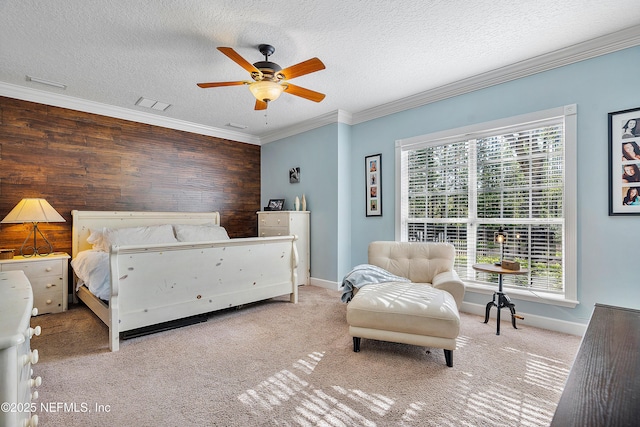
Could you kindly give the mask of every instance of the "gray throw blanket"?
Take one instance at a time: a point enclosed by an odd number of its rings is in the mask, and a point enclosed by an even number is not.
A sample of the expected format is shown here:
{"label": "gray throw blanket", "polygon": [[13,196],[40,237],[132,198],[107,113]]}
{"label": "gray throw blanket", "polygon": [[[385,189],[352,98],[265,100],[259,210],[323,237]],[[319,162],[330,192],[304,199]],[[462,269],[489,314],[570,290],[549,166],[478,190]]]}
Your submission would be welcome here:
{"label": "gray throw blanket", "polygon": [[368,264],[361,264],[356,267],[344,277],[342,284],[343,292],[341,298],[342,302],[349,302],[353,296],[354,288],[360,288],[365,285],[370,284],[396,281],[403,282],[410,282],[410,280],[401,276],[397,276],[379,267]]}

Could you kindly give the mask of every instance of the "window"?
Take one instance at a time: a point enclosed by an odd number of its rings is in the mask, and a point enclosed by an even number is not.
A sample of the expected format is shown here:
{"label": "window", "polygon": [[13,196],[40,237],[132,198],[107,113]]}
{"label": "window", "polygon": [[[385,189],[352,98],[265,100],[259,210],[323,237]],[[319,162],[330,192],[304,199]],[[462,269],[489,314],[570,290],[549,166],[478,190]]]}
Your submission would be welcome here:
{"label": "window", "polygon": [[[454,245],[457,253],[455,269],[464,281],[480,286],[497,282],[497,275],[474,271],[472,265],[476,263],[492,263],[498,261],[503,253],[504,259],[515,260],[530,271],[528,275],[504,275],[504,287],[520,291],[534,300],[547,299],[575,304],[576,294],[575,266],[576,122],[575,115],[576,105],[559,108],[493,122],[398,141],[396,145],[399,202],[396,235],[400,241],[447,241]],[[500,227],[507,233],[507,241],[502,246],[493,240]]]}

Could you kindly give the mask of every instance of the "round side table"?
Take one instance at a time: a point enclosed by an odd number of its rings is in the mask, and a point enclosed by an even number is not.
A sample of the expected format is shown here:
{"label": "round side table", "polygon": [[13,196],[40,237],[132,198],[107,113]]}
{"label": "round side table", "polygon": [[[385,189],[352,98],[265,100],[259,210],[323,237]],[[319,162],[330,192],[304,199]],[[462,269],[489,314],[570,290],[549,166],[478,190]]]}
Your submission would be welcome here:
{"label": "round side table", "polygon": [[495,306],[497,309],[497,330],[496,335],[500,335],[500,309],[506,307],[510,308],[513,327],[517,329],[516,322],[516,317],[523,319],[516,315],[515,304],[511,302],[510,297],[503,292],[503,275],[507,274],[516,275],[528,274],[529,270],[525,269],[513,270],[505,269],[499,265],[491,264],[475,264],[472,266],[475,270],[484,272],[498,274],[498,291],[493,293],[493,300],[487,304],[484,323],[488,323],[491,308]]}

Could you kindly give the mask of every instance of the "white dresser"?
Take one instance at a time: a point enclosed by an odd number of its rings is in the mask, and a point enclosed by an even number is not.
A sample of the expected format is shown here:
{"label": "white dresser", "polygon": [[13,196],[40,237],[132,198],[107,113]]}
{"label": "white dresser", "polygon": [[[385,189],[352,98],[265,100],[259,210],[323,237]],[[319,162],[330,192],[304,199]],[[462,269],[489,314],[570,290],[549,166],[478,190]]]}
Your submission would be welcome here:
{"label": "white dresser", "polygon": [[258,236],[262,237],[296,235],[298,238],[296,245],[299,260],[297,272],[299,285],[306,285],[310,284],[310,250],[309,211],[262,211],[257,212],[258,218]]}
{"label": "white dresser", "polygon": [[57,313],[67,310],[68,302],[68,265],[69,255],[65,253],[54,253],[47,256],[41,256],[27,257],[17,256],[11,259],[5,260],[0,260],[0,272],[22,270],[27,277],[32,287],[34,301],[33,306],[38,309],[39,314]]}
{"label": "white dresser", "polygon": [[31,336],[40,334],[40,327],[30,328],[30,316],[37,314],[33,306],[33,293],[28,279],[22,271],[0,272],[0,402],[3,406],[0,412],[0,426],[6,427],[21,426],[36,426],[39,418],[31,412],[36,409],[31,399],[37,399],[37,392],[31,389],[41,384],[41,377],[32,378],[32,367],[38,360],[38,352],[30,348]]}

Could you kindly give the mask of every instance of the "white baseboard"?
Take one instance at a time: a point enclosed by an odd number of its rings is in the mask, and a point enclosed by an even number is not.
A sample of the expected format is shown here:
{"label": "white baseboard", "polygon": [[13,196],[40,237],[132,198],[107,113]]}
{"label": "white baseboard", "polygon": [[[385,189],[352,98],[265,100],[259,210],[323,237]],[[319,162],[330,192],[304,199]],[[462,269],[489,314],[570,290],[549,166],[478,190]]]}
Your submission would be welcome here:
{"label": "white baseboard", "polygon": [[[525,318],[521,320],[517,319],[516,324],[522,324],[563,333],[580,336],[584,335],[587,325],[578,323],[565,321],[521,312],[516,313]],[[485,316],[486,305],[482,305],[463,301],[460,311],[476,315]],[[493,308],[490,313],[490,324],[492,320],[495,327],[497,310]],[[501,316],[503,320],[510,318],[510,313],[508,309],[501,309]]]}
{"label": "white baseboard", "polygon": [[339,290],[341,286],[341,283],[311,277],[310,280],[310,285],[316,286],[332,290]]}

